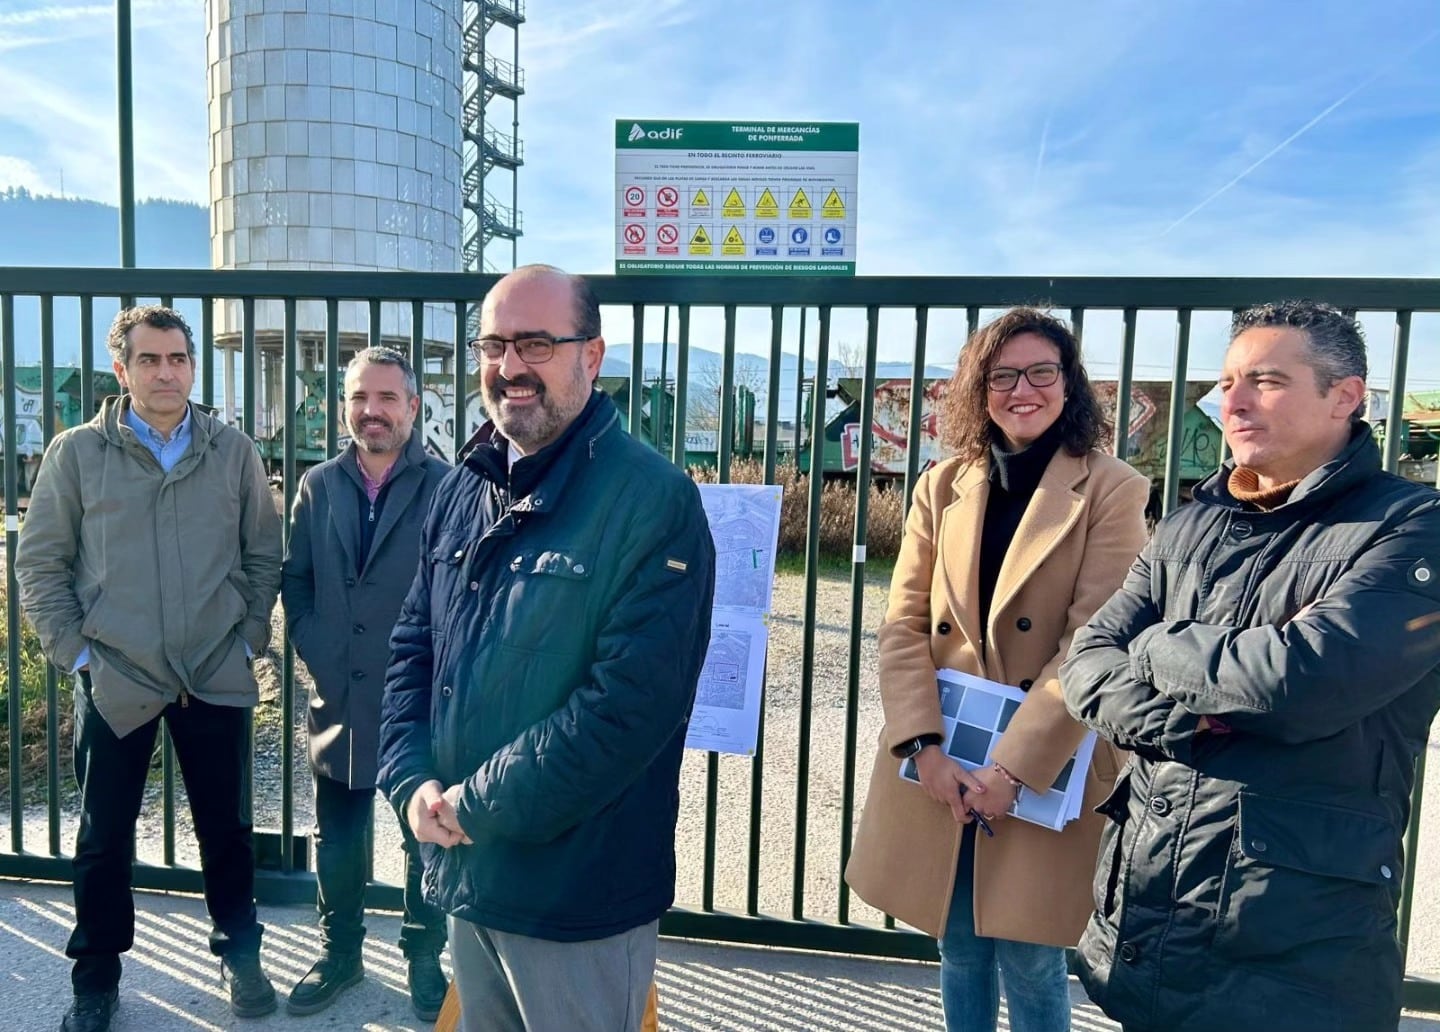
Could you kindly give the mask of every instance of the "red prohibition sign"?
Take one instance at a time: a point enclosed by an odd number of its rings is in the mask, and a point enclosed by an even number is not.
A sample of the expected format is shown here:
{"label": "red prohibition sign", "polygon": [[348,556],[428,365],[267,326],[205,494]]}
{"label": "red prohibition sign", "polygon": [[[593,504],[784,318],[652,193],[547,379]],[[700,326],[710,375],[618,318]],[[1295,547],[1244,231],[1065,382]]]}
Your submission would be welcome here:
{"label": "red prohibition sign", "polygon": [[660,188],[657,194],[657,203],[659,207],[670,208],[677,206],[679,197],[678,192],[674,187],[668,186]]}
{"label": "red prohibition sign", "polygon": [[657,238],[661,244],[670,245],[675,244],[678,239],[678,230],[673,224],[661,224],[657,230]]}
{"label": "red prohibition sign", "polygon": [[643,189],[637,186],[631,186],[626,189],[625,194],[625,204],[635,207],[643,205],[645,200],[645,193]]}
{"label": "red prohibition sign", "polygon": [[629,224],[625,226],[624,233],[626,241],[631,244],[638,244],[643,242],[645,238],[645,230],[643,226],[636,224]]}

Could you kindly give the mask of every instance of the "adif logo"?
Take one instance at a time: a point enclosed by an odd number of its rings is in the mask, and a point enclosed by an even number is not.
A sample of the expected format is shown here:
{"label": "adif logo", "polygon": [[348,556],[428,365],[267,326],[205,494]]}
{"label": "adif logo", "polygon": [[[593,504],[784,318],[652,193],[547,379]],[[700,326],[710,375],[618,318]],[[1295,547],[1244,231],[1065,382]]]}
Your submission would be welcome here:
{"label": "adif logo", "polygon": [[678,140],[682,138],[684,130],[680,127],[672,127],[661,130],[653,130],[647,131],[638,123],[633,123],[626,142],[635,142],[643,139],[656,140]]}

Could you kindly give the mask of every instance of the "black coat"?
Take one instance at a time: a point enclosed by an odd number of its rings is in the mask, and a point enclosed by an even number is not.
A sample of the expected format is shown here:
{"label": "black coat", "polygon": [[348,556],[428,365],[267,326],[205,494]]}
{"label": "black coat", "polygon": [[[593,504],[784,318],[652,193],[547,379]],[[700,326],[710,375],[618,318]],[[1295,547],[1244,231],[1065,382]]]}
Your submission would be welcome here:
{"label": "black coat", "polygon": [[313,679],[308,714],[310,760],[314,771],[356,789],[373,788],[376,783],[380,706],[391,631],[419,563],[419,533],[432,493],[450,466],[425,452],[419,431],[414,431],[383,489],[368,555],[362,555],[362,525],[368,510],[353,442],[341,455],[311,469],[301,482],[292,508],[289,539],[283,565],[282,596],[290,639]]}
{"label": "black coat", "polygon": [[[1067,702],[1077,718],[1135,754],[1101,812],[1111,818],[1101,843],[1093,916],[1080,946],[1080,977],[1092,999],[1133,1032],[1369,1032],[1397,1027],[1403,969],[1394,916],[1402,881],[1402,834],[1407,822],[1414,769],[1440,699],[1440,493],[1382,472],[1376,447],[1362,423],[1340,457],[1304,478],[1284,505],[1265,513],[1244,508],[1227,493],[1228,467],[1197,490],[1196,500],[1162,522],[1121,590],[1077,636],[1061,675]],[[1222,720],[1229,733],[1196,732],[1201,715]]]}
{"label": "black coat", "polygon": [[714,581],[714,550],[698,490],[684,473],[624,431],[610,399],[598,391],[560,440],[506,472],[503,441],[487,424],[484,440],[439,486],[422,535],[424,559],[393,634],[381,738],[381,787],[401,814],[417,786],[429,779],[465,786],[457,815],[474,845],[426,849],[425,894],[448,912],[489,928],[558,941],[597,940],[657,919],[673,902],[679,770],[688,718],[708,641]]}

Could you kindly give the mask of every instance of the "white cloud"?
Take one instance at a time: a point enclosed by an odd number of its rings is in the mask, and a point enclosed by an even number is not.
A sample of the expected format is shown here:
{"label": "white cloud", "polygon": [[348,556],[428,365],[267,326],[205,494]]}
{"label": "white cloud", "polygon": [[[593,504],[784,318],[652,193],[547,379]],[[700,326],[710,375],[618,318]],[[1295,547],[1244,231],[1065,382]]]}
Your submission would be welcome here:
{"label": "white cloud", "polygon": [[34,193],[48,193],[55,192],[49,182],[30,161],[14,156],[0,155],[0,189],[12,187],[22,187]]}

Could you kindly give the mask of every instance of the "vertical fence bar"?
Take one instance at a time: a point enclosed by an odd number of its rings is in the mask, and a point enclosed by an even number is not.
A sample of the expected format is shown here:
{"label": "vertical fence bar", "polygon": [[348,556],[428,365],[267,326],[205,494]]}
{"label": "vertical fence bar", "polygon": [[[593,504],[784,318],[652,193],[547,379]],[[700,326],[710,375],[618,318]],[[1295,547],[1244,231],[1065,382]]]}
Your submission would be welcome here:
{"label": "vertical fence bar", "polygon": [[214,363],[214,315],[215,299],[205,296],[201,301],[201,336],[200,347],[201,403],[213,408],[215,372]]}
{"label": "vertical fence bar", "polygon": [[1182,308],[1177,311],[1177,323],[1171,391],[1167,445],[1164,476],[1163,514],[1168,515],[1177,507],[1179,498],[1181,457],[1185,414],[1188,407],[1187,385],[1188,381],[1188,357],[1192,312],[1191,308]]}
{"label": "vertical fence bar", "polygon": [[325,452],[327,459],[334,458],[338,452],[338,427],[340,420],[340,409],[341,375],[339,353],[338,298],[326,298],[325,370],[324,375],[325,409]]}
{"label": "vertical fence bar", "polygon": [[1120,365],[1117,374],[1115,427],[1114,436],[1114,454],[1124,461],[1128,454],[1131,397],[1136,329],[1138,316],[1136,307],[1126,307],[1124,311],[1124,327]]}
{"label": "vertical fence bar", "polygon": [[96,411],[94,392],[94,365],[93,342],[94,338],[93,297],[89,295],[82,295],[79,299],[80,340],[79,357],[81,377],[80,390],[80,412],[82,421],[91,419]]}
{"label": "vertical fence bar", "polygon": [[1072,306],[1070,313],[1071,328],[1077,342],[1083,344],[1083,331],[1085,319],[1085,308],[1082,306]]}
{"label": "vertical fence bar", "polygon": [[819,568],[819,535],[823,481],[825,409],[831,313],[829,304],[819,308],[819,327],[815,373],[812,386],[809,485],[807,532],[799,736],[797,758],[797,791],[795,815],[794,866],[792,889],[792,918],[804,920],[805,874],[805,852],[808,824],[808,800],[812,702],[815,661],[815,625]]}
{"label": "vertical fence bar", "polygon": [[[1223,466],[1230,456],[1229,443],[1223,431],[1223,421],[1222,424],[1222,432],[1218,456],[1218,465]],[[1233,321],[1235,317],[1239,315],[1242,309],[1232,309],[1232,323],[1230,332],[1228,336],[1230,340],[1233,340]],[[1349,313],[1353,318],[1353,309]]]}
{"label": "vertical fence bar", "polygon": [[[468,363],[462,360],[458,351],[454,368],[453,410],[454,414],[453,435],[453,460],[458,464],[463,447],[469,437],[466,407],[468,388]],[[464,340],[467,332],[467,302],[456,299],[453,303],[454,309],[454,332],[456,341]]]}
{"label": "vertical fence bar", "polygon": [[912,366],[911,389],[907,438],[907,453],[904,486],[903,510],[907,515],[919,473],[923,408],[926,387],[925,374],[928,328],[928,306],[921,305],[915,307],[915,340]]}
{"label": "vertical fence bar", "polygon": [[[638,439],[642,438],[643,428],[644,370],[644,305],[636,302],[632,307],[632,327],[631,372],[628,390],[628,415],[629,431],[632,436]],[[655,419],[653,411],[650,418]]]}
{"label": "vertical fence bar", "polygon": [[[59,722],[59,699],[57,671],[53,664],[45,662],[47,831],[49,856],[59,856],[61,849],[60,835]],[[42,440],[47,450],[57,431],[55,409],[56,391],[54,349],[54,297],[47,294],[40,297],[41,418]],[[12,771],[12,790],[19,791],[22,785],[19,769]]]}
{"label": "vertical fence bar", "polygon": [[[736,306],[728,303],[724,308],[724,338],[719,406],[720,418],[717,445],[717,481],[722,484],[729,483],[735,430],[735,366]],[[704,865],[702,885],[702,908],[707,911],[713,910],[717,840],[719,754],[710,750],[706,756],[706,803],[704,825]]]}
{"label": "vertical fence bar", "polygon": [[663,454],[666,449],[664,433],[668,415],[666,411],[669,333],[670,319],[670,307],[667,303],[663,308],[662,341],[658,382],[651,411],[652,435],[654,447]]}
{"label": "vertical fence bar", "polygon": [[242,409],[239,427],[253,439],[257,436],[257,401],[258,355],[256,344],[255,315],[255,299],[251,295],[242,299],[242,352],[241,356],[242,384]]}
{"label": "vertical fence bar", "polygon": [[15,408],[17,392],[13,370],[17,367],[14,334],[14,297],[8,294],[0,294],[0,361],[3,365],[3,457],[7,602],[5,612],[7,635],[8,762],[11,775],[10,804],[10,830],[11,852],[23,853],[24,816],[20,774],[22,757],[21,721],[21,627],[18,585],[15,575],[15,560],[20,524],[19,511],[18,460]]}
{"label": "vertical fence bar", "polygon": [[382,316],[381,301],[377,298],[369,298],[368,303],[368,347],[379,347],[382,343]]}
{"label": "vertical fence bar", "polygon": [[806,309],[803,305],[800,309],[796,361],[795,416],[793,426],[794,439],[793,446],[793,462],[798,472],[800,468],[800,455],[802,444],[804,421],[804,387],[806,379],[804,369],[806,345]]}
{"label": "vertical fence bar", "polygon": [[860,447],[857,471],[851,578],[851,597],[841,812],[838,921],[848,925],[850,896],[844,873],[850,854],[855,801],[855,781],[860,683],[860,653],[863,635],[869,488],[871,483],[879,312],[878,306],[870,305],[867,311],[867,338],[860,422]]}
{"label": "vertical fence bar", "polygon": [[[423,300],[411,300],[411,329],[409,361],[415,373],[417,382],[417,390],[423,394],[424,372],[426,359],[425,350],[425,304]],[[464,341],[456,341],[457,369],[460,365],[459,356],[463,354]]]}
{"label": "vertical fence bar", "polygon": [[980,313],[980,306],[976,305],[970,305],[966,307],[967,323],[967,341],[974,336],[979,327]]}
{"label": "vertical fence bar", "polygon": [[690,332],[690,305],[680,304],[678,314],[678,329],[676,383],[674,414],[674,431],[672,441],[672,462],[684,469],[686,456],[686,419]]}
{"label": "vertical fence bar", "polygon": [[1412,312],[1408,310],[1396,311],[1394,346],[1383,455],[1383,464],[1386,471],[1393,473],[1397,472],[1405,420],[1404,383],[1407,375],[1409,342],[1411,329]]}
{"label": "vertical fence bar", "polygon": [[[296,436],[304,431],[304,424],[296,418],[297,402],[297,303],[294,297],[284,299],[282,372],[284,379],[282,391],[284,413],[282,466],[284,513],[287,517],[293,508],[296,492]],[[293,870],[294,786],[294,652],[287,630],[282,663],[281,706],[281,872],[289,873]],[[289,521],[283,520],[284,541],[288,548]]]}
{"label": "vertical fence bar", "polygon": [[[758,715],[756,747],[751,764],[751,779],[746,902],[746,913],[751,916],[758,916],[763,806],[763,785],[766,700],[763,691]],[[763,480],[765,484],[774,485],[776,478],[778,439],[779,397],[783,351],[783,306],[774,304],[771,308],[771,341],[767,395]],[[769,657],[767,653],[765,673],[768,684]]]}
{"label": "vertical fence bar", "polygon": [[[1394,347],[1384,446],[1384,469],[1393,473],[1398,470],[1402,427],[1405,421],[1405,383],[1407,375],[1412,312],[1408,310],[1396,311]],[[1426,766],[1426,749],[1421,749],[1416,760],[1409,824],[1406,830],[1402,892],[1397,920],[1403,958],[1408,959],[1409,938],[1414,906],[1414,895]]]}

